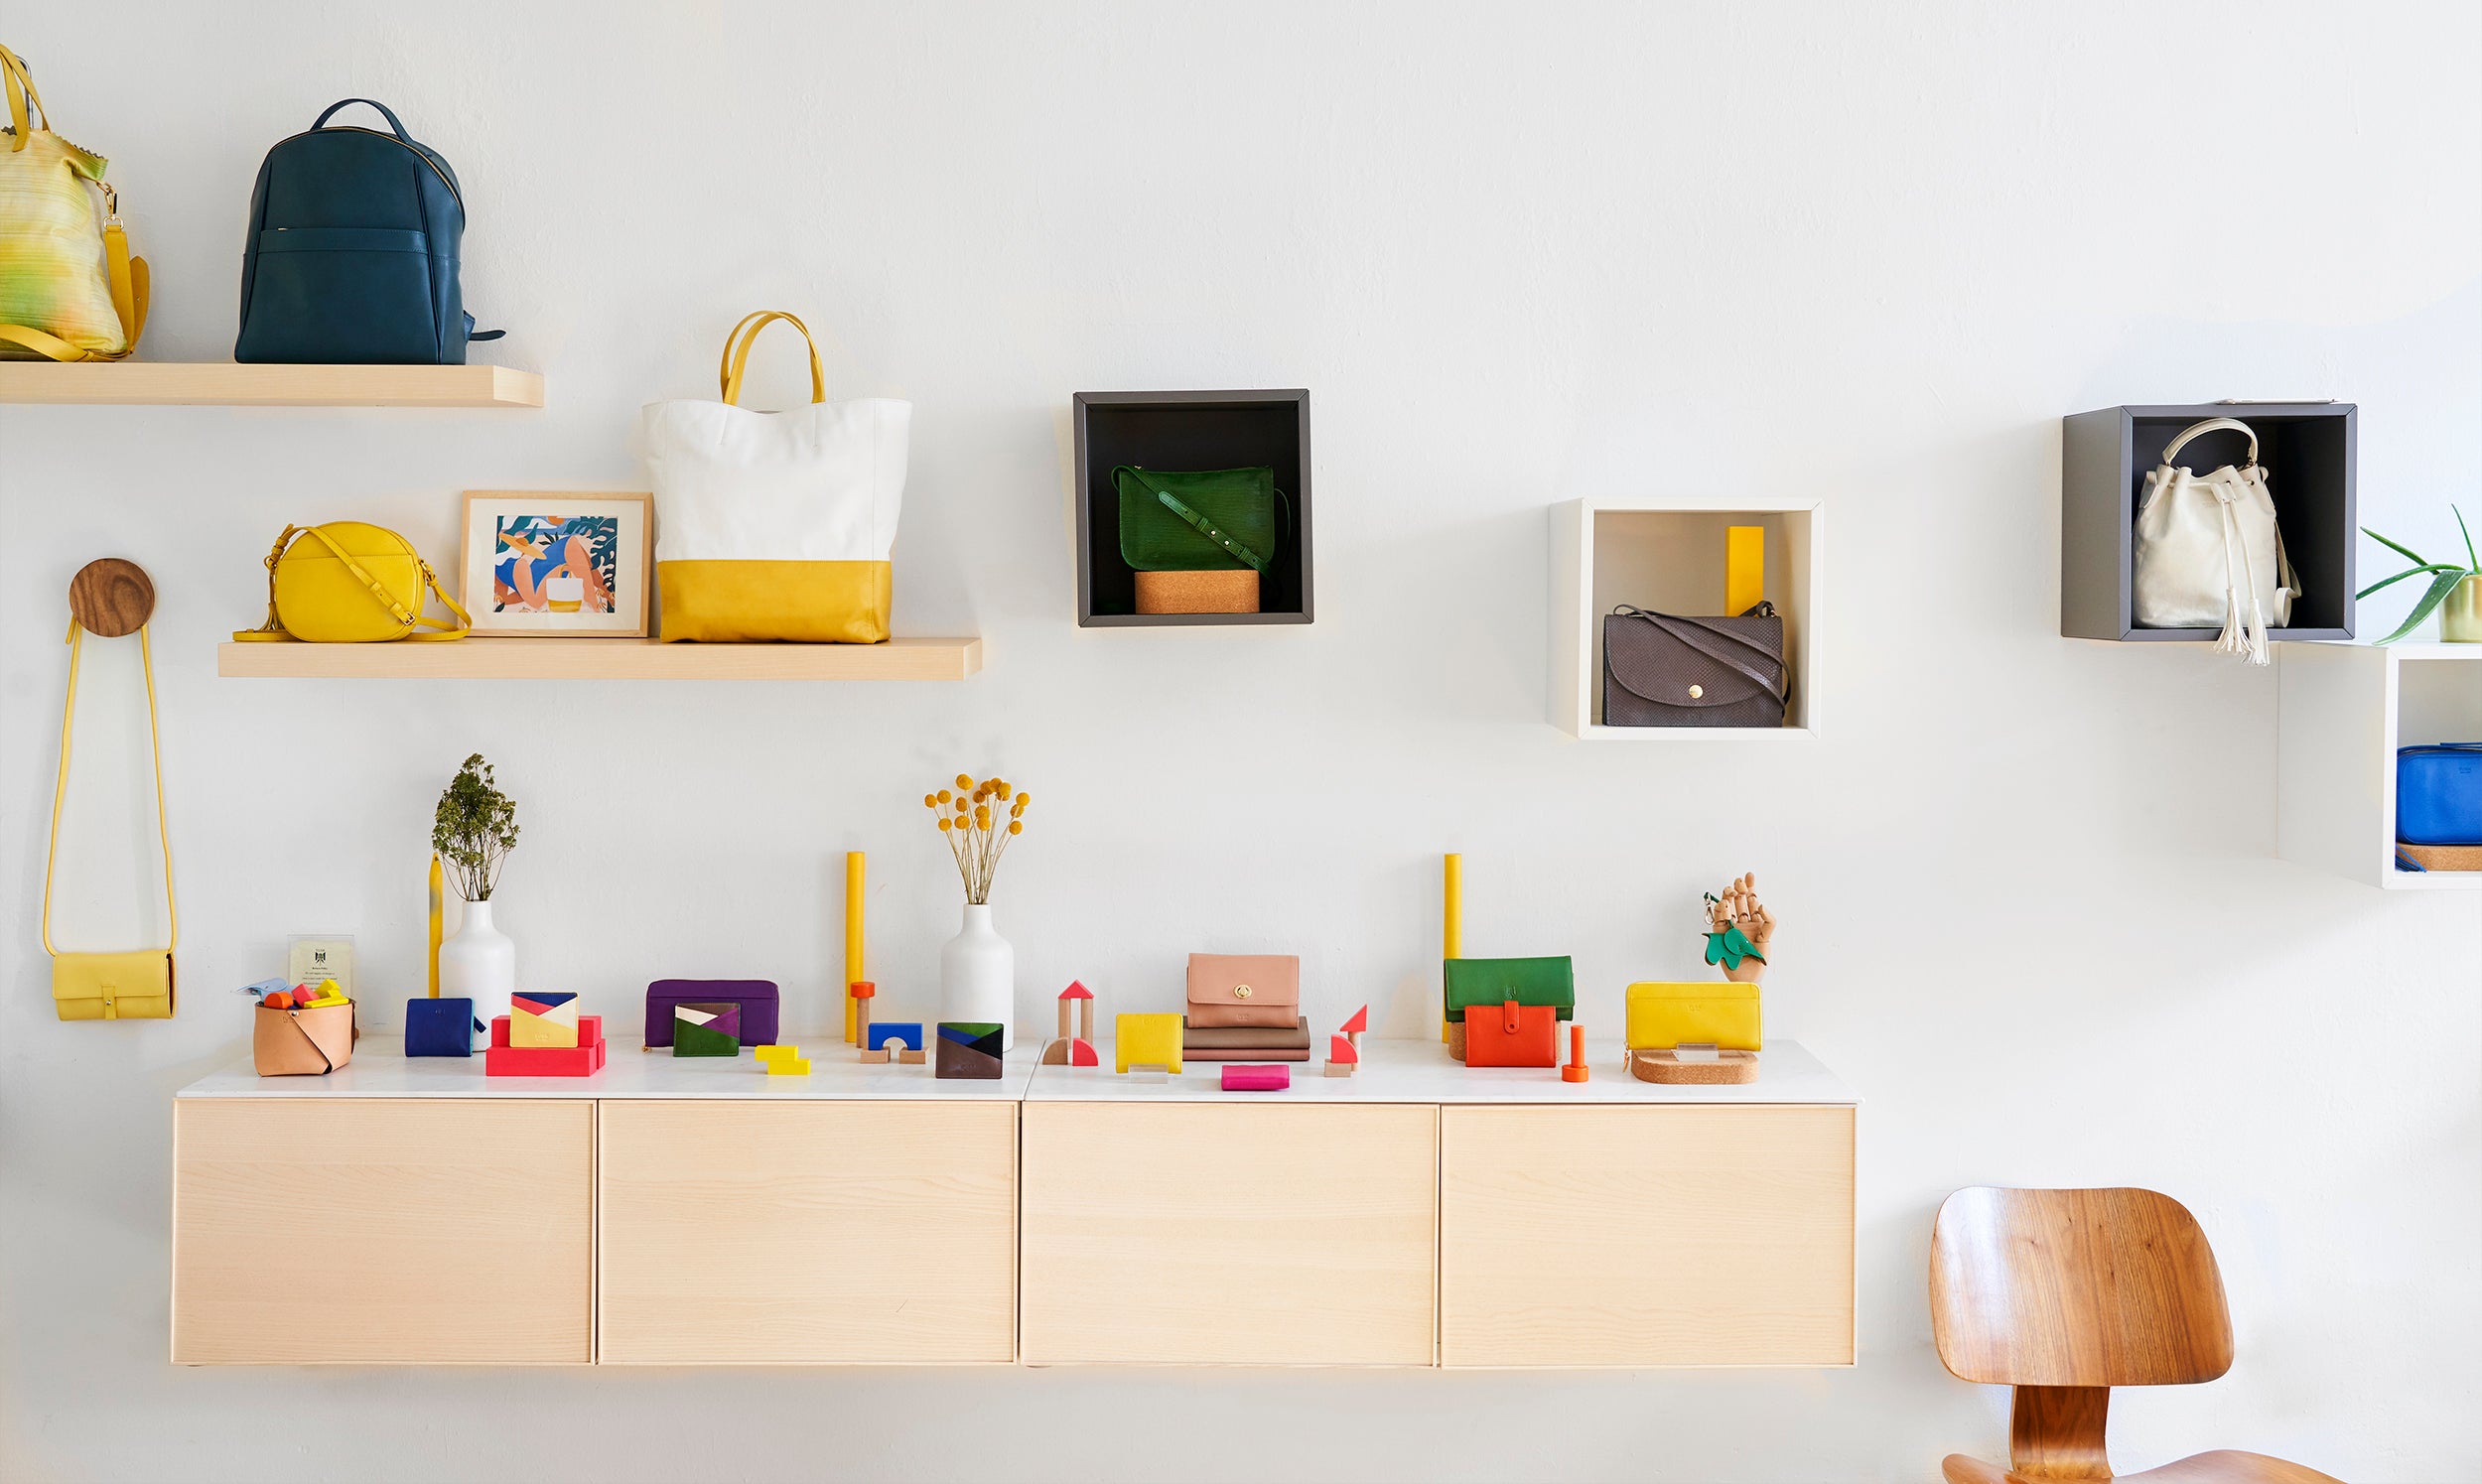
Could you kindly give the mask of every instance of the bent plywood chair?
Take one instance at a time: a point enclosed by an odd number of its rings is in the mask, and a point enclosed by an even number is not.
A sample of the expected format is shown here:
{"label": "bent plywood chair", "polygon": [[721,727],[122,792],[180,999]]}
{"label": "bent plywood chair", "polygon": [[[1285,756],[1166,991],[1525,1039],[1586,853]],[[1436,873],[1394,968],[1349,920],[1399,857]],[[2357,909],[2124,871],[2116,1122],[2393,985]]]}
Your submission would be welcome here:
{"label": "bent plywood chair", "polygon": [[1958,1453],[1942,1462],[1948,1484],[2096,1484],[2117,1479],[2154,1484],[2339,1484],[2327,1474],[2257,1453],[2209,1451],[2137,1475],[2114,1475],[2104,1449],[2111,1387],[2202,1383],[2226,1374],[2233,1358],[2229,1312],[2212,1249],[2190,1212],[2166,1195],[2135,1188],[2058,1190],[1971,1187],[1951,1194],[1936,1218],[1930,1268],[1930,1301],[1936,1347],[1943,1364],[1961,1380],[2013,1387],[2008,1469]]}

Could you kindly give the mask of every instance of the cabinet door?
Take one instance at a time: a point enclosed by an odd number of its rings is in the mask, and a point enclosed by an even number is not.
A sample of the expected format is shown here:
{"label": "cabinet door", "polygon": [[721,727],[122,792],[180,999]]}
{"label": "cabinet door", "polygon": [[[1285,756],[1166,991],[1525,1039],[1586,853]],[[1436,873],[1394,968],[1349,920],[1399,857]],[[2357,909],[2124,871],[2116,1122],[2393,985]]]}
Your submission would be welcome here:
{"label": "cabinet door", "polygon": [[614,1101],[600,1108],[599,1358],[606,1363],[761,1364],[1009,1363],[1016,1352],[1017,1105],[1010,1102]]}
{"label": "cabinet door", "polygon": [[1437,1109],[1427,1106],[1125,1105],[1030,1102],[1025,1107],[1023,1354],[1029,1363],[1430,1366],[1434,1361]]}
{"label": "cabinet door", "polygon": [[172,1359],[181,1364],[438,1363],[477,1364],[585,1363],[592,1359],[593,1106],[586,1101],[183,1099],[176,1101]]}
{"label": "cabinet door", "polygon": [[1442,1360],[1450,1367],[1850,1365],[1854,1350],[1854,1127],[1851,1107],[1745,1106],[1451,1108],[1445,1110],[1442,1131]]}

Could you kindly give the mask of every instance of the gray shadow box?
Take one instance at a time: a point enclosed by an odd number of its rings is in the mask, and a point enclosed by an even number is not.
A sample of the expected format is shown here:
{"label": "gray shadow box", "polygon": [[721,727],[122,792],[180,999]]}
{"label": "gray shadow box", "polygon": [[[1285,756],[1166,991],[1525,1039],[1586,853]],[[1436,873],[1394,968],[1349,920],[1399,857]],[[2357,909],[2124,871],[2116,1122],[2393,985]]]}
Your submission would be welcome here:
{"label": "gray shadow box", "polygon": [[[2247,423],[2258,434],[2260,462],[2275,504],[2282,543],[2302,588],[2287,625],[2269,629],[2274,640],[2348,640],[2354,637],[2357,524],[2355,482],[2358,408],[2347,403],[2229,403],[2120,406],[2063,418],[2061,634],[2067,637],[2132,641],[2214,641],[2217,628],[2139,628],[2134,619],[2134,522],[2145,474],[2160,465],[2162,451],[2185,427],[2217,416]],[[2235,431],[2217,431],[2197,438],[2182,450],[2178,464],[2200,473],[2247,459],[2247,439]]]}
{"label": "gray shadow box", "polygon": [[[1073,399],[1077,533],[1078,623],[1083,627],[1306,624],[1312,621],[1310,459],[1307,389],[1217,391],[1080,392]],[[1261,610],[1255,613],[1140,614],[1135,609],[1135,575],[1120,554],[1118,497],[1109,474],[1123,464],[1173,472],[1270,466],[1290,504],[1292,527],[1262,580]]]}

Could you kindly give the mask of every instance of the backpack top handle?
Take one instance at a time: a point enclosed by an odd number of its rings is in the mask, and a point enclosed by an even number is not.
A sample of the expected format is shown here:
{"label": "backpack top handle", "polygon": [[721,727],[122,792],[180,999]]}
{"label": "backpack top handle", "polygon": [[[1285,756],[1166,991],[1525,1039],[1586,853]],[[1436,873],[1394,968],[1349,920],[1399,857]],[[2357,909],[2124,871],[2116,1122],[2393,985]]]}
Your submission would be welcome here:
{"label": "backpack top handle", "polygon": [[385,117],[396,138],[409,145],[413,143],[397,116],[385,105],[374,100],[359,97],[341,100],[331,105],[318,117],[313,126],[314,130],[326,127],[331,117],[340,110],[355,103],[363,103],[373,108]]}

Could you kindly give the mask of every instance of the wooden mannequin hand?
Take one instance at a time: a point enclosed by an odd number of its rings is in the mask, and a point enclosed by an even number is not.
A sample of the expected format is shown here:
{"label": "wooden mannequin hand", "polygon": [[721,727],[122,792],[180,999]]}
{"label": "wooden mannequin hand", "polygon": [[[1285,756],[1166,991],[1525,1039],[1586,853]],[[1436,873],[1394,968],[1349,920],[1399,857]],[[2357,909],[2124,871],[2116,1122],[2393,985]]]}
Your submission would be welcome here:
{"label": "wooden mannequin hand", "polygon": [[1722,967],[1726,979],[1738,983],[1758,983],[1762,979],[1770,954],[1773,918],[1756,896],[1753,873],[1735,879],[1710,907],[1710,932],[1719,933],[1737,927],[1754,951],[1735,967]]}

